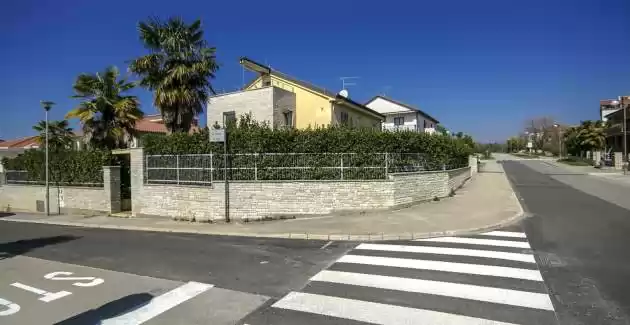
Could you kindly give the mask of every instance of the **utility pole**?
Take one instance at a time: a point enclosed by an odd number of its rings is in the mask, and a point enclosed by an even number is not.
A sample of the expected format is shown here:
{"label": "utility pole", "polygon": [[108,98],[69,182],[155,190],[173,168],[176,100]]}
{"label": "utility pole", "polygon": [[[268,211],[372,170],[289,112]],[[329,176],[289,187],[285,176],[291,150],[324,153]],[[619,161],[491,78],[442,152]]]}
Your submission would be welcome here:
{"label": "utility pole", "polygon": [[40,101],[40,105],[41,104],[45,111],[45,171],[45,212],[48,217],[50,214],[50,207],[49,200],[50,202],[49,191],[49,128],[48,113],[49,111],[55,103],[51,101]]}

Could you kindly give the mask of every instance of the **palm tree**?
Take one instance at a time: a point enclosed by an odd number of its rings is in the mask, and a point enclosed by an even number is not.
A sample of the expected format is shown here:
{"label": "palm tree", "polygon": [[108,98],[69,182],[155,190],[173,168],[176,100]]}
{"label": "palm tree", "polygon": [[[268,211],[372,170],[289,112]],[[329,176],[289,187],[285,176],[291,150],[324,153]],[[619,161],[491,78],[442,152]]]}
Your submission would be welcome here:
{"label": "palm tree", "polygon": [[[56,121],[48,121],[48,143],[50,151],[57,151],[68,148],[72,145],[74,134],[69,126],[67,120],[60,120]],[[42,120],[32,127],[33,129],[39,133],[37,140],[42,146],[45,144],[46,134],[46,121]]]}
{"label": "palm tree", "polygon": [[77,107],[67,113],[66,118],[77,118],[81,121],[83,132],[92,147],[112,149],[126,147],[127,143],[131,136],[135,134],[134,130],[135,122],[142,118],[144,114],[140,109],[140,105],[136,96],[126,95],[125,93],[134,88],[135,84],[124,79],[119,79],[119,70],[113,66],[105,69],[102,73],[90,74],[80,74],[77,78],[73,87],[75,93],[74,98],[83,100]]}
{"label": "palm tree", "polygon": [[204,110],[209,93],[215,93],[209,80],[215,77],[215,73],[218,69],[215,56],[216,48],[207,46],[207,42],[203,38],[203,32],[201,28],[201,23],[198,19],[188,26],[181,18],[171,18],[166,22],[155,19],[150,19],[145,22],[140,22],[138,26],[140,37],[145,46],[151,53],[136,59],[130,63],[130,70],[142,78],[140,85],[152,91],[154,96],[154,104],[160,111],[166,127],[171,132],[186,132],[190,129],[193,119]]}

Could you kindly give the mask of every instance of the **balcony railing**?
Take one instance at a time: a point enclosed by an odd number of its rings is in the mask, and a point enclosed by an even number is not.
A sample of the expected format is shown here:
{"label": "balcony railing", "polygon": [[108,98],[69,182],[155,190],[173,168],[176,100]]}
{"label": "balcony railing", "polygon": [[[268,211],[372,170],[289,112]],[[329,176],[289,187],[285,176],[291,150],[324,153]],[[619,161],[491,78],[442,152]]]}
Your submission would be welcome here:
{"label": "balcony railing", "polygon": [[414,125],[389,125],[385,124],[384,126],[383,124],[383,130],[388,131],[418,131],[417,127]]}

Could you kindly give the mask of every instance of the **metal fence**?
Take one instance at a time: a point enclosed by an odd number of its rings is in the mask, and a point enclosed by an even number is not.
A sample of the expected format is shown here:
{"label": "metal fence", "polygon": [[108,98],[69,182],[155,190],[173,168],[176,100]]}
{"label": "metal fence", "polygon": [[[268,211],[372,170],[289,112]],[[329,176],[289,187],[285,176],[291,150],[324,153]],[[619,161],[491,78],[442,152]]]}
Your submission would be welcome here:
{"label": "metal fence", "polygon": [[[37,185],[45,185],[45,178],[38,173],[34,175],[25,170],[5,170],[4,172],[7,185],[8,184]],[[102,187],[104,183],[100,182],[80,182],[56,181],[54,173],[51,172],[49,180],[49,184],[52,186],[70,186],[93,187]],[[44,172],[41,173],[43,176]]]}
{"label": "metal fence", "polygon": [[468,161],[439,161],[435,159],[428,159],[426,155],[421,153],[370,153],[366,154],[358,153],[246,153],[225,155],[221,154],[154,155],[145,155],[145,182],[149,184],[169,184],[209,186],[213,181],[224,181],[227,173],[228,180],[239,181],[317,180],[369,180],[386,179],[389,173],[411,172],[437,170],[453,169],[467,166]]}

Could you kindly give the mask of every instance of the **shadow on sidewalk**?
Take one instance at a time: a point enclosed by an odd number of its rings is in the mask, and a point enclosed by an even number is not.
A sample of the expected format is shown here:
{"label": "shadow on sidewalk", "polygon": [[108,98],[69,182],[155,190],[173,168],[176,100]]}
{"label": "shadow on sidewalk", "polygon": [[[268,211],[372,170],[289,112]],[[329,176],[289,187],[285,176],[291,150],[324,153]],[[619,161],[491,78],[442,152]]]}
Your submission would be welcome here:
{"label": "shadow on sidewalk", "polygon": [[14,241],[15,242],[0,243],[0,260],[12,257],[16,255],[21,255],[38,248],[50,245],[54,245],[82,238],[77,236],[62,235],[60,236],[46,237],[22,240]]}

